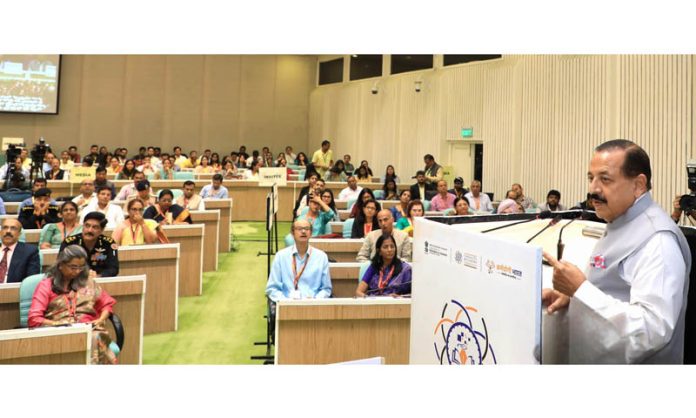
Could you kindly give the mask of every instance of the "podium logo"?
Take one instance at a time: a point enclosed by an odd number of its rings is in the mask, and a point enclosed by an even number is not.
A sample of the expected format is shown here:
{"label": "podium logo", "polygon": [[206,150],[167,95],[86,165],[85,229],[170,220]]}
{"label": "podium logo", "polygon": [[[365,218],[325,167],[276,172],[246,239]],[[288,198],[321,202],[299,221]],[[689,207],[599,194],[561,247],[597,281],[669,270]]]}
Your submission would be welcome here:
{"label": "podium logo", "polygon": [[487,270],[488,274],[492,274],[496,273],[503,276],[515,279],[521,279],[524,273],[520,270],[504,264],[497,264],[494,260],[489,259],[486,263]]}
{"label": "podium logo", "polygon": [[441,317],[435,327],[434,333],[435,339],[434,345],[436,357],[440,364],[463,365],[497,364],[497,362],[493,348],[489,341],[487,326],[485,320],[475,307],[466,306],[455,300],[451,300],[451,304],[445,303],[442,310]]}

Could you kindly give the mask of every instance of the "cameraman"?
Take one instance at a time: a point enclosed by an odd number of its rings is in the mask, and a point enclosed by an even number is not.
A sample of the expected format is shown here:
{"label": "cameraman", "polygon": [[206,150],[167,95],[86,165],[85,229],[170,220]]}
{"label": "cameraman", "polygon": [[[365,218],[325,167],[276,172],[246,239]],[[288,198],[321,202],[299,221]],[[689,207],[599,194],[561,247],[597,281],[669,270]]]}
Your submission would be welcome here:
{"label": "cameraman", "polygon": [[[673,202],[673,210],[670,216],[676,222],[674,223],[679,223],[682,213],[684,212],[681,206],[680,200],[682,199],[682,195],[676,195]],[[687,218],[695,219],[694,216],[695,215],[694,211],[686,212]]]}
{"label": "cameraman", "polygon": [[[0,181],[6,181],[8,176],[8,170],[11,176],[9,180],[11,184],[10,187],[21,187],[26,179],[29,178],[29,170],[22,166],[22,160],[20,156],[17,156],[14,160],[13,168],[12,166],[11,168],[9,163],[4,164],[0,169]],[[22,177],[20,182],[20,176]]]}

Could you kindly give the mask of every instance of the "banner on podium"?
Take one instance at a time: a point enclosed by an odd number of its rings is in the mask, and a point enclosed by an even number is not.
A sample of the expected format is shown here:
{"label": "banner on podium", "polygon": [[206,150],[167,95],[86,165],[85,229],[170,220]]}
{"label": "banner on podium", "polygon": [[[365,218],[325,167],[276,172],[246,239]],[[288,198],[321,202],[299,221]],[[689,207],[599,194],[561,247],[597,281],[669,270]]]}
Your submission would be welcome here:
{"label": "banner on podium", "polygon": [[479,233],[466,231],[422,218],[416,218],[413,248],[413,271],[410,350],[410,363],[415,364],[439,364],[466,365],[493,364],[539,364],[541,333],[541,248]]}

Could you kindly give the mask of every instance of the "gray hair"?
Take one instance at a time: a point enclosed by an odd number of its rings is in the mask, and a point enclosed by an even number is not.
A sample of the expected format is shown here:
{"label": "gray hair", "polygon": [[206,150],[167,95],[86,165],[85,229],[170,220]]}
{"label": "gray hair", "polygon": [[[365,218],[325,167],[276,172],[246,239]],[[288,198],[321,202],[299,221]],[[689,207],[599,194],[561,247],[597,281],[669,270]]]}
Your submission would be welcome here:
{"label": "gray hair", "polygon": [[78,245],[69,245],[58,253],[55,264],[46,271],[47,277],[52,277],[52,288],[55,293],[63,293],[63,275],[60,269],[60,265],[66,264],[73,259],[84,259],[86,263],[85,266],[77,277],[73,279],[69,285],[70,290],[76,291],[85,286],[88,280],[89,274],[88,255],[84,248]]}

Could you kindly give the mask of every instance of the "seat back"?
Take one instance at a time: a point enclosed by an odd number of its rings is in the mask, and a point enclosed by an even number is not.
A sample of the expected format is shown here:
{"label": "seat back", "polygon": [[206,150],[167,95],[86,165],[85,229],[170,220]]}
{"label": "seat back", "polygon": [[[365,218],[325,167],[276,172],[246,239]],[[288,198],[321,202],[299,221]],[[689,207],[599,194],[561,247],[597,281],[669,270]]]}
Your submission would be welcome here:
{"label": "seat back", "polygon": [[431,206],[431,202],[428,200],[421,200],[422,204],[423,202],[424,209],[425,211],[429,211]]}
{"label": "seat back", "polygon": [[25,278],[20,284],[19,299],[20,323],[20,327],[25,328],[28,326],[28,314],[32,301],[35,289],[39,282],[45,278],[45,274],[35,274]]}
{"label": "seat back", "polygon": [[194,180],[195,178],[195,173],[193,172],[185,172],[181,171],[179,172],[174,172],[173,175],[174,180]]}
{"label": "seat back", "polygon": [[357,199],[358,198],[352,198],[347,200],[347,208],[348,210],[352,210],[353,205],[356,203]]}
{"label": "seat back", "polygon": [[358,282],[361,282],[364,275],[367,269],[370,265],[370,262],[365,262],[361,264],[358,276]]}
{"label": "seat back", "polygon": [[343,222],[343,227],[342,232],[343,238],[352,238],[352,229],[354,221],[354,218],[350,218]]}
{"label": "seat back", "polygon": [[375,197],[376,200],[382,200],[384,197],[384,191],[382,190],[374,190],[373,193]]}

